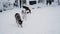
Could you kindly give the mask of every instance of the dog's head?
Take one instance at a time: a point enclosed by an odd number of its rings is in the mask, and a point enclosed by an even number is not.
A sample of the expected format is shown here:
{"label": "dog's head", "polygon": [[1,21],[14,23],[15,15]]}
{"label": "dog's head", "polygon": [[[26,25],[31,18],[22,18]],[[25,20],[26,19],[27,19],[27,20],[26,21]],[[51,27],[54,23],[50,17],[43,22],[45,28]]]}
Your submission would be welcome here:
{"label": "dog's head", "polygon": [[16,13],[15,16],[16,19],[20,19],[20,14],[18,13]]}

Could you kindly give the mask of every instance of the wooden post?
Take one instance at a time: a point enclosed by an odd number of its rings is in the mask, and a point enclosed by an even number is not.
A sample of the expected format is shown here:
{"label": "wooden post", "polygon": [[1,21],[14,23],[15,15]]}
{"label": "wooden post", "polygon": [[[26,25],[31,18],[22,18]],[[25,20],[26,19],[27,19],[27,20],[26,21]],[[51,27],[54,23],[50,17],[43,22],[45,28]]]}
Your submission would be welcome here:
{"label": "wooden post", "polygon": [[58,5],[60,5],[60,4],[59,0],[58,1]]}

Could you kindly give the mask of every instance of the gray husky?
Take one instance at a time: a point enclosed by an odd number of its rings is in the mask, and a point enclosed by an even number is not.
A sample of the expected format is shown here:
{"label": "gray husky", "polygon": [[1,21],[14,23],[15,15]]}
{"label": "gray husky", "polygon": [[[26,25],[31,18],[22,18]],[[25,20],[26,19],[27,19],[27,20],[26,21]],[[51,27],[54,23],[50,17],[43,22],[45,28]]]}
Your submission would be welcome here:
{"label": "gray husky", "polygon": [[16,13],[15,16],[16,21],[19,28],[19,24],[22,28],[22,22],[23,22],[19,13]]}

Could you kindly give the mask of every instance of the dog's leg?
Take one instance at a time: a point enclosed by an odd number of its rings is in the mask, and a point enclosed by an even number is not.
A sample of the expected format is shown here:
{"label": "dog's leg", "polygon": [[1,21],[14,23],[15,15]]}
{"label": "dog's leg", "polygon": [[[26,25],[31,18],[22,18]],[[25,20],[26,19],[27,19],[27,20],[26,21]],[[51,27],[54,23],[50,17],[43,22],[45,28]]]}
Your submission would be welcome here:
{"label": "dog's leg", "polygon": [[31,10],[29,9],[30,14],[31,12]]}
{"label": "dog's leg", "polygon": [[19,26],[19,24],[17,20],[16,21],[18,28]]}
{"label": "dog's leg", "polygon": [[22,23],[20,26],[23,28]]}
{"label": "dog's leg", "polygon": [[19,24],[22,28],[23,26],[22,25],[23,21],[21,20],[19,20]]}

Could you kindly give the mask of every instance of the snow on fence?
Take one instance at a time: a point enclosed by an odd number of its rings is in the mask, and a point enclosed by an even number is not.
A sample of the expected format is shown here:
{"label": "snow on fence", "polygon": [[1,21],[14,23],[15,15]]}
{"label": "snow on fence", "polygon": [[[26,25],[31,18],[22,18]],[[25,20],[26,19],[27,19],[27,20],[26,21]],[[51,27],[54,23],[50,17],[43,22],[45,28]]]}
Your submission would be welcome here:
{"label": "snow on fence", "polygon": [[13,0],[12,2],[10,1],[9,1],[5,0],[7,1],[1,0],[0,1],[0,10],[8,10],[13,8],[13,2],[12,4]]}

